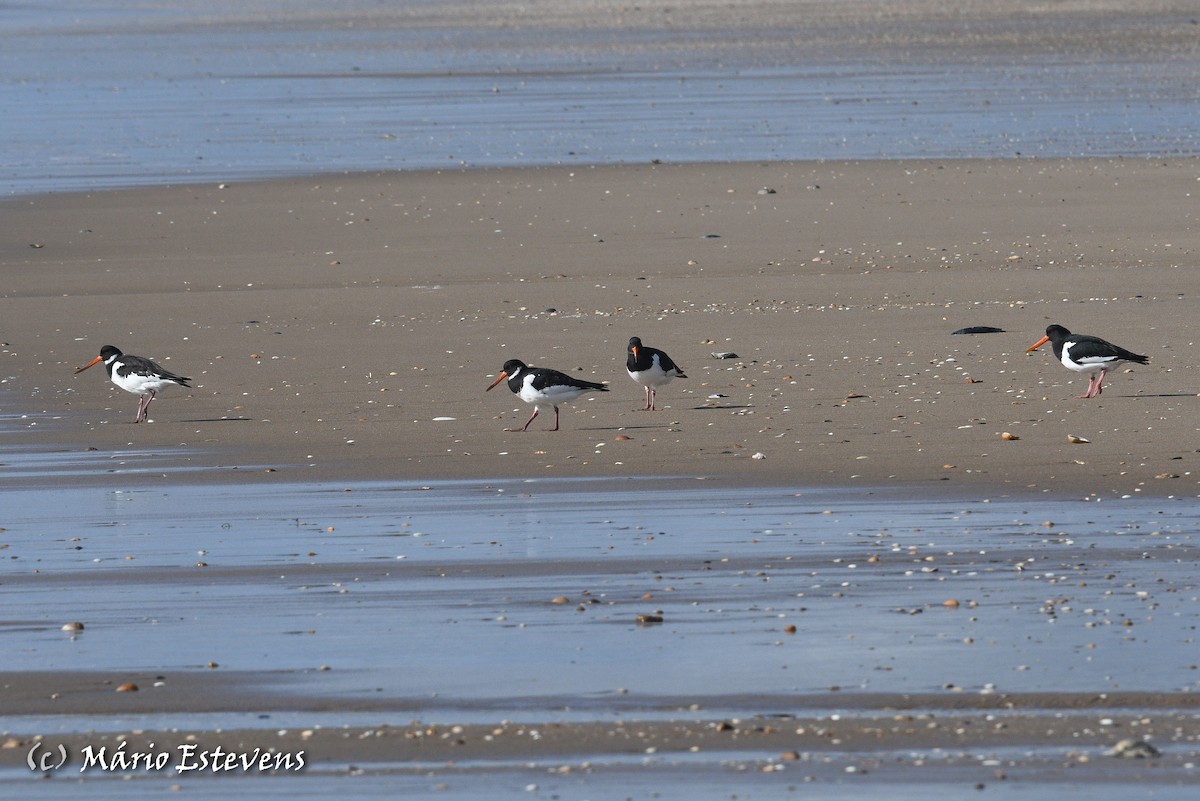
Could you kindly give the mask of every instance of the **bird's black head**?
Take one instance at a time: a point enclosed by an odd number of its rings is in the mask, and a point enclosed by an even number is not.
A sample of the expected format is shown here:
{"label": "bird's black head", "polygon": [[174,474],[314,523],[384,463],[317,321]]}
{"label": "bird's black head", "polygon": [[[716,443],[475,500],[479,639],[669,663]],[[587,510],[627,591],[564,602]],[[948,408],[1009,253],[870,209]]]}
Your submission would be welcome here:
{"label": "bird's black head", "polygon": [[[506,379],[510,380],[528,367],[522,361],[514,359],[510,359],[504,363],[502,371],[493,383],[487,387],[485,391],[489,391]],[[510,388],[514,387],[510,383]],[[516,392],[515,387],[512,391]]]}
{"label": "bird's black head", "polygon": [[111,358],[123,355],[122,351],[115,346],[105,345],[100,349],[100,356],[102,361],[107,361]]}
{"label": "bird's black head", "polygon": [[1058,341],[1070,336],[1071,332],[1066,328],[1057,324],[1052,324],[1046,328],[1045,335],[1052,341]]}
{"label": "bird's black head", "polygon": [[527,367],[525,363],[519,360],[511,359],[504,363],[503,368],[503,372],[510,376],[514,375]]}

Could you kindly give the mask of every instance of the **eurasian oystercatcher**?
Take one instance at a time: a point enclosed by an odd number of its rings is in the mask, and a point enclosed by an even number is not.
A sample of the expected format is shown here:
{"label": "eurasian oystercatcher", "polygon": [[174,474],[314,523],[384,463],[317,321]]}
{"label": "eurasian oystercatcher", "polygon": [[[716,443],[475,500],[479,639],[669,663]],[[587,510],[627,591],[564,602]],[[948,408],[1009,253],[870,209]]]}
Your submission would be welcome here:
{"label": "eurasian oystercatcher", "polygon": [[555,424],[551,431],[559,431],[559,404],[573,401],[588,391],[609,391],[608,386],[574,378],[557,370],[546,368],[531,368],[521,361],[513,359],[506,361],[499,376],[485,391],[489,391],[506,379],[510,390],[526,402],[534,405],[534,412],[521,429],[505,429],[509,431],[525,431],[545,406],[551,406],[555,414]]}
{"label": "eurasian oystercatcher", "polygon": [[1097,337],[1072,333],[1064,327],[1056,324],[1048,326],[1044,337],[1026,350],[1028,354],[1047,342],[1051,342],[1055,356],[1064,366],[1073,371],[1090,374],[1087,392],[1076,398],[1092,398],[1101,395],[1103,380],[1110,367],[1121,361],[1149,364],[1149,357],[1132,352]]}
{"label": "eurasian oystercatcher", "polygon": [[643,345],[639,337],[631,337],[628,345],[626,366],[629,376],[645,388],[645,406],[643,410],[655,410],[656,392],[658,387],[668,383],[675,378],[687,378],[686,374],[671,359],[665,352]]}
{"label": "eurasian oystercatcher", "polygon": [[111,345],[102,347],[98,356],[86,365],[76,368],[75,373],[79,373],[98,363],[103,362],[111,380],[115,385],[128,392],[139,395],[139,404],[134,424],[146,420],[148,407],[156,396],[158,390],[173,384],[191,388],[190,382],[191,378],[177,375],[167,370],[152,360],[138,356],[123,354],[121,350]]}

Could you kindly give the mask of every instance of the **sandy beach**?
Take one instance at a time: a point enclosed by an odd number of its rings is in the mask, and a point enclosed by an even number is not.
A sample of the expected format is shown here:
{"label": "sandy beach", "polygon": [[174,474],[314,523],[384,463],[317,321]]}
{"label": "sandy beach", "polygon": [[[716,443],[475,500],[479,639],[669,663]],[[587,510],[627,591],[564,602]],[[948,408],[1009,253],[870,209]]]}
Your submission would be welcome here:
{"label": "sandy beach", "polygon": [[[1193,799],[1197,782],[1197,507],[1200,485],[1195,279],[1200,237],[1193,90],[1200,65],[1192,3],[862,2],[756,3],[562,1],[541,3],[291,4],[286,20],[268,3],[172,4],[60,16],[26,9],[0,61],[11,81],[11,153],[0,208],[0,601],[0,792],[25,799],[161,797],[217,772],[224,797],[724,799],[799,796],[810,784],[828,799],[988,796],[1043,801],[1075,789],[1094,801]],[[1098,399],[1038,341],[1050,323],[1105,338],[1151,360],[1112,370]],[[516,433],[533,410],[495,379],[510,358],[607,385]],[[132,425],[137,399],[86,365],[108,344],[192,378],[161,393],[144,424]],[[623,366],[630,336],[669,353],[688,375],[660,389],[653,413]]]}
{"label": "sandy beach", "polygon": [[[1189,272],[1197,250],[1194,160],[969,161],[640,166],[347,175],[259,183],[170,187],[37,197],[7,203],[5,270],[23,277],[2,293],[6,408],[35,416],[15,428],[13,443],[68,450],[171,450],[203,480],[253,477],[268,481],[379,477],[422,480],[459,477],[714,476],[758,484],[966,487],[973,491],[1196,495],[1195,346]],[[610,386],[563,409],[560,432],[543,415],[524,434],[503,431],[522,424],[532,410],[507,391],[483,392],[510,357]],[[1080,400],[1088,380],[1056,364],[1049,347],[1025,354],[1050,322],[1103,337],[1152,359],[1148,367],[1124,364],[1110,375],[1100,399]],[[151,423],[132,426],[136,399],[107,383],[101,368],[73,375],[108,343],[195,378],[193,391],[167,389],[151,409]],[[642,391],[624,372],[625,344],[634,335],[670,354],[689,374],[662,389],[658,412],[642,412]],[[1004,333],[953,335],[969,325],[1001,328]]]}

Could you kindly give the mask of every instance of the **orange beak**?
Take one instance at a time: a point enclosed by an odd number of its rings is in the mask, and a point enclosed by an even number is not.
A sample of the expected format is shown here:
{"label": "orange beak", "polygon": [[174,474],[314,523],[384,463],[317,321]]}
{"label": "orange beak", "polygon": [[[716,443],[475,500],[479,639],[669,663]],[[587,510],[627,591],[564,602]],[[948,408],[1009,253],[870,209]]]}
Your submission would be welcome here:
{"label": "orange beak", "polygon": [[1024,352],[1028,353],[1038,349],[1042,345],[1050,341],[1048,336],[1045,336],[1031,346]]}
{"label": "orange beak", "polygon": [[638,346],[634,346],[631,350],[632,354],[633,355],[635,360],[637,359],[638,355],[638,350],[639,350]]}
{"label": "orange beak", "polygon": [[102,356],[97,356],[90,362],[86,365],[76,368],[74,372],[77,374],[89,368],[94,365],[103,361]]}
{"label": "orange beak", "polygon": [[499,384],[508,377],[506,372],[502,371],[501,372],[498,377],[485,391],[489,391],[493,388]]}

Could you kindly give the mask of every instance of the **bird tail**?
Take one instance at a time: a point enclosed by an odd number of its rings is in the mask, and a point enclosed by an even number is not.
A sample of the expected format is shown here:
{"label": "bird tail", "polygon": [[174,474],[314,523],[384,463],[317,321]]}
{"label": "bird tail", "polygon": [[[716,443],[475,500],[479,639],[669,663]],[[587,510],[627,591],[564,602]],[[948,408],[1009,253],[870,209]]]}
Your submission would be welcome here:
{"label": "bird tail", "polygon": [[1127,361],[1134,362],[1145,365],[1149,364],[1150,360],[1148,356],[1136,354],[1127,351],[1123,358]]}

